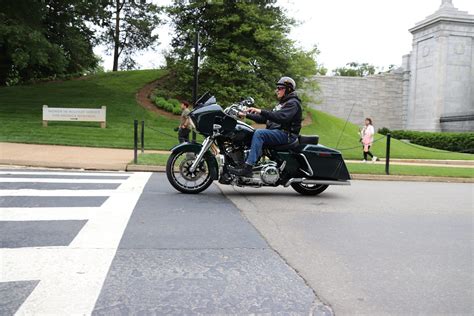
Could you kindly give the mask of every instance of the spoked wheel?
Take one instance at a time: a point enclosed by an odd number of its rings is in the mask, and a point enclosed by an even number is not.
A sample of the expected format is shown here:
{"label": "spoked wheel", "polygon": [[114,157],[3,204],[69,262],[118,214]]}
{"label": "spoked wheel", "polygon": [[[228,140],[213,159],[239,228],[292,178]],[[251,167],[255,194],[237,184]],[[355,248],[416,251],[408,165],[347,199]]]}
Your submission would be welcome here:
{"label": "spoked wheel", "polygon": [[179,152],[171,155],[168,159],[166,169],[167,178],[172,186],[179,191],[184,193],[193,194],[200,193],[209,187],[213,180],[212,180],[209,169],[209,163],[204,158],[193,173],[189,170],[195,159],[197,154],[193,152]]}
{"label": "spoked wheel", "polygon": [[303,195],[309,195],[314,196],[319,194],[326,190],[328,187],[328,185],[318,184],[311,184],[295,183],[291,183],[292,188],[299,193]]}

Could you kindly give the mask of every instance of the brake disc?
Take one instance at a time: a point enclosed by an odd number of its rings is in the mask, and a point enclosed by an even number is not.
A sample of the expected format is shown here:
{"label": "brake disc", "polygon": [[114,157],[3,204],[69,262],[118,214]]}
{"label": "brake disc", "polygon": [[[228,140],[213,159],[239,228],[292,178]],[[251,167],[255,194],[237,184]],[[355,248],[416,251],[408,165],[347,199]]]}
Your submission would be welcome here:
{"label": "brake disc", "polygon": [[181,162],[179,166],[180,173],[183,177],[185,179],[189,181],[194,181],[198,179],[203,175],[206,173],[207,169],[206,168],[206,164],[202,160],[200,164],[199,164],[194,172],[192,172],[189,170],[193,163],[195,157],[188,157]]}

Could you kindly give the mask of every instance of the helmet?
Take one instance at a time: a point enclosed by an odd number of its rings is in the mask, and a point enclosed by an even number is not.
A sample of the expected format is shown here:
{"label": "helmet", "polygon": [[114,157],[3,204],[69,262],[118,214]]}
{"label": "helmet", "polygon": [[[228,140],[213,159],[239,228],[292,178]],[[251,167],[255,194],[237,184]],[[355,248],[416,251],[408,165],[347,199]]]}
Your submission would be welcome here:
{"label": "helmet", "polygon": [[283,86],[287,88],[286,90],[294,91],[296,88],[296,83],[292,78],[284,76],[280,78],[276,85],[279,86]]}

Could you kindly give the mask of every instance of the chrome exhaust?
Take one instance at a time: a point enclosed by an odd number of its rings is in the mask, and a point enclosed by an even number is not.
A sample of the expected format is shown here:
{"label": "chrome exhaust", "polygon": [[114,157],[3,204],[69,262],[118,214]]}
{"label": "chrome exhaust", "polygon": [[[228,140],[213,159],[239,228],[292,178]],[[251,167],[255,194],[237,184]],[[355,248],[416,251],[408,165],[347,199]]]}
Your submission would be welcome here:
{"label": "chrome exhaust", "polygon": [[288,181],[284,186],[284,187],[288,187],[292,183],[312,184],[331,185],[351,185],[350,181],[346,180],[315,180],[303,178],[292,178],[288,180]]}

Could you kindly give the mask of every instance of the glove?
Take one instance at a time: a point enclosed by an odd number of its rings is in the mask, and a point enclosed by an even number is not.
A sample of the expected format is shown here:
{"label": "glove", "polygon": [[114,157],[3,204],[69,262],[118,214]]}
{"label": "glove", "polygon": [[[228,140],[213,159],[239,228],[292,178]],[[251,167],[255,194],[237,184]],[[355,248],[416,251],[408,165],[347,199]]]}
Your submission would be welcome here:
{"label": "glove", "polygon": [[175,127],[173,130],[176,132],[180,131],[179,130],[179,127]]}

